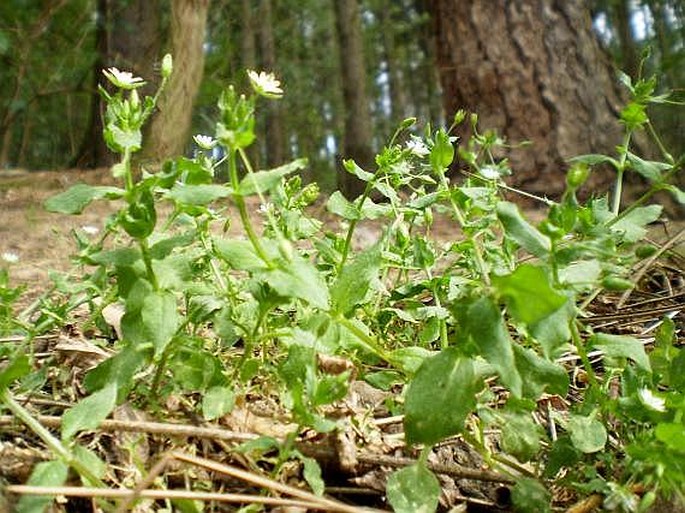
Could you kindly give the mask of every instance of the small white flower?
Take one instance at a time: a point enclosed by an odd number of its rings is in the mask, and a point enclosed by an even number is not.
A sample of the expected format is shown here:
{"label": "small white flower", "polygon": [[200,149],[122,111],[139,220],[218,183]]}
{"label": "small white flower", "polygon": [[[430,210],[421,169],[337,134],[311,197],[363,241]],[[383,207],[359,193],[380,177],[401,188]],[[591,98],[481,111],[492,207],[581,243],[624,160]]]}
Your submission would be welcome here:
{"label": "small white flower", "polygon": [[408,140],[406,144],[406,148],[413,154],[418,157],[423,157],[429,154],[430,151],[423,141],[419,138],[415,136],[411,136],[410,140]]}
{"label": "small white flower", "polygon": [[497,167],[493,166],[484,166],[479,169],[480,175],[487,179],[491,180],[495,180],[501,178],[501,172]]}
{"label": "small white flower", "polygon": [[142,78],[133,76],[133,74],[125,71],[121,71],[115,67],[112,67],[102,71],[103,73],[108,80],[114,85],[122,89],[132,90],[142,86],[146,83]]}
{"label": "small white flower", "polygon": [[655,411],[662,412],[666,412],[666,404],[664,399],[655,395],[650,389],[646,388],[641,388],[638,392],[639,397],[642,403],[648,408]]}
{"label": "small white flower", "polygon": [[258,212],[261,214],[265,214],[269,212],[273,207],[274,206],[270,203],[265,203],[267,204],[260,204],[258,208]]}
{"label": "small white flower", "polygon": [[18,254],[13,252],[8,251],[2,253],[1,258],[6,262],[11,264],[13,263],[17,263],[19,260],[19,256]]}
{"label": "small white flower", "polygon": [[258,73],[252,70],[248,70],[247,73],[253,88],[257,94],[269,98],[279,98],[283,95],[283,91],[280,85],[280,81],[276,79],[273,73],[261,72]]}
{"label": "small white flower", "polygon": [[80,228],[88,235],[95,235],[99,232],[99,228],[95,226],[91,225],[85,225]]}
{"label": "small white flower", "polygon": [[195,143],[202,149],[207,150],[211,150],[216,144],[216,140],[210,136],[202,135],[197,135],[193,136]]}

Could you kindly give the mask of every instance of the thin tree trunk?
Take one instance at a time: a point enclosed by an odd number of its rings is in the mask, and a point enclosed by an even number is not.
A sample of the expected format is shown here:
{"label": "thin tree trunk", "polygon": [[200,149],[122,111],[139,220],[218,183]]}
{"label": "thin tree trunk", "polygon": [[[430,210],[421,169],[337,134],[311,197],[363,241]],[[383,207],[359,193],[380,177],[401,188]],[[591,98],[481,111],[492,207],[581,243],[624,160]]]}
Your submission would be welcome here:
{"label": "thin tree trunk", "polygon": [[632,78],[636,80],[639,66],[639,59],[632,27],[630,2],[627,0],[618,0],[613,5],[613,10],[616,28],[618,35],[621,52],[620,60],[624,72]]}
{"label": "thin tree trunk", "polygon": [[158,162],[168,158],[180,155],[184,152],[189,138],[192,119],[192,108],[203,76],[205,31],[209,4],[209,0],[172,0],[171,9],[171,52],[174,60],[174,71],[158,105],[158,113],[154,116],[147,140],[144,144],[144,156]]}
{"label": "thin tree trunk", "polygon": [[[447,117],[462,108],[479,114],[481,128],[496,129],[512,143],[531,142],[532,146],[514,148],[501,155],[510,158],[516,183],[534,192],[555,194],[562,191],[567,158],[579,154],[612,152],[621,141],[621,129],[616,119],[620,106],[614,74],[593,32],[587,7],[582,0],[511,0],[504,2],[482,2],[474,0],[433,0],[431,6],[437,37],[437,53]],[[594,173],[596,182],[606,182],[611,176]]]}
{"label": "thin tree trunk", "polygon": [[[354,160],[363,168],[370,168],[373,163],[373,154],[371,145],[372,135],[372,124],[366,87],[366,73],[363,50],[361,28],[361,19],[357,0],[332,0],[335,7],[337,33],[340,56],[345,123],[343,145],[343,156]],[[363,190],[364,184],[353,176],[343,170],[338,171],[338,184],[342,193],[351,198],[359,195]]]}
{"label": "thin tree trunk", "polygon": [[[282,108],[279,101],[270,101],[267,106],[266,127],[266,159],[268,167],[274,167],[283,163],[285,159],[285,133],[284,135]],[[273,32],[272,5],[271,0],[261,0],[260,9],[260,29],[259,33],[262,64],[266,71],[275,72],[277,67],[275,42]]]}
{"label": "thin tree trunk", "polygon": [[393,2],[390,0],[384,0],[379,10],[379,15],[382,34],[384,55],[387,68],[391,109],[391,118],[392,124],[397,124],[407,116],[407,100],[406,96],[402,70],[400,65],[401,57],[395,39],[395,26],[393,16]]}
{"label": "thin tree trunk", "polygon": [[[256,70],[257,66],[256,31],[255,17],[252,4],[252,0],[241,0],[242,19],[241,30],[241,63],[243,68],[252,70]],[[262,141],[258,139],[256,143],[250,146],[247,150],[251,163],[257,170],[261,167],[261,153],[259,150],[259,145]]]}

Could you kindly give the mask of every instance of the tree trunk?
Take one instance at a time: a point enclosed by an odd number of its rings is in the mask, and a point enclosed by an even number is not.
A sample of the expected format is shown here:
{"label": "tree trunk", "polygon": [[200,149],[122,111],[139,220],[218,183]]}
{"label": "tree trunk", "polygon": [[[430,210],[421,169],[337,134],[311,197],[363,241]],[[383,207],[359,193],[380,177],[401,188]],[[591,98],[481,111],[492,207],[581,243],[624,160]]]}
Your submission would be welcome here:
{"label": "tree trunk", "polygon": [[209,4],[209,0],[171,0],[171,44],[170,52],[173,57],[174,69],[166,89],[160,98],[157,114],[153,118],[148,137],[144,144],[143,155],[157,162],[183,154],[188,141],[192,118],[192,109],[203,76],[205,31]]}
{"label": "tree trunk", "polygon": [[391,130],[407,116],[407,108],[406,87],[404,83],[402,69],[400,65],[402,58],[395,40],[395,35],[396,29],[393,5],[393,1],[389,0],[383,0],[378,13],[380,20],[380,30],[382,31],[383,49],[384,56],[387,69],[390,98],[391,116]]}
{"label": "tree trunk", "polygon": [[[582,0],[553,1],[549,0],[509,0],[505,2],[482,2],[474,0],[432,0],[431,7],[437,38],[437,54],[447,116],[462,108],[479,114],[481,128],[497,129],[512,144],[530,140],[532,146],[513,148],[506,152],[514,172],[514,181],[529,191],[551,194],[559,193],[564,187],[565,160],[571,156],[587,153],[611,153],[621,141],[621,129],[617,120],[620,105],[614,76],[593,32],[587,7]],[[601,173],[594,173],[595,184],[609,182]]]}
{"label": "tree trunk", "polygon": [[[344,109],[344,122],[343,156],[354,160],[363,168],[369,169],[373,163],[373,154],[371,145],[372,135],[372,125],[366,88],[366,76],[361,29],[361,19],[357,0],[333,0],[334,5],[340,58]],[[357,197],[363,190],[364,184],[355,177],[341,169],[338,173],[338,184],[340,191],[349,198]]]}
{"label": "tree trunk", "polygon": [[103,78],[102,69],[116,67],[144,78],[148,83],[143,89],[143,94],[153,94],[158,84],[158,79],[153,73],[153,66],[160,54],[161,38],[159,0],[135,0],[127,2],[121,2],[117,0],[96,0],[96,33],[95,40],[97,57],[93,66],[93,81],[90,107],[91,121],[74,162],[74,167],[101,167],[114,165],[118,157],[108,149],[103,139],[103,118],[105,106],[98,92],[98,83],[111,90],[111,88]]}
{"label": "tree trunk", "polygon": [[[269,167],[275,167],[284,163],[285,157],[285,138],[281,105],[279,101],[269,101],[266,110],[266,162]],[[273,32],[272,13],[272,5],[271,0],[262,0],[259,11],[260,17],[259,41],[263,67],[266,72],[276,72],[276,51]]]}

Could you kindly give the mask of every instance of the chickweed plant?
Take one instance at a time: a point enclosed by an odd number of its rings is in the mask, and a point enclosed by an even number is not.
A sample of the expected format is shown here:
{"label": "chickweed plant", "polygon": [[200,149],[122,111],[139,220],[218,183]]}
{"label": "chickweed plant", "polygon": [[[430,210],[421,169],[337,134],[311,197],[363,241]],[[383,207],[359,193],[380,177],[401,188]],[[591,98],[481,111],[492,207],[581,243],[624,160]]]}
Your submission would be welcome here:
{"label": "chickweed plant", "polygon": [[[78,444],[79,433],[93,429],[126,400],[160,415],[169,396],[181,396],[208,422],[230,413],[238,400],[255,393],[275,396],[295,427],[284,440],[272,441],[279,454],[275,475],[289,458],[302,461],[305,481],[321,495],[326,487],[316,461],[298,452],[295,442],[304,429],[326,434],[340,428],[330,406],[346,396],[352,372],[328,373],[318,363],[320,355],[343,357],[353,364],[357,377],[379,388],[399,390],[393,406],[404,415],[405,443],[420,450],[417,463],[389,475],[386,497],[397,512],[434,511],[438,506],[440,484],[426,462],[433,446],[457,434],[482,455],[487,465],[513,479],[512,500],[517,511],[551,511],[551,484],[602,495],[606,507],[629,512],[646,511],[658,495],[682,497],[685,479],[685,349],[677,346],[674,321],[664,317],[648,354],[642,338],[596,330],[586,319],[591,301],[603,291],[624,291],[636,287],[630,269],[658,250],[644,241],[647,225],[658,219],[663,207],[648,202],[657,191],[667,190],[682,204],[685,193],[670,183],[683,166],[663,150],[663,162],[644,160],[629,149],[636,132],[652,132],[646,106],[666,99],[655,95],[655,80],[624,81],[632,98],[620,115],[626,138],[615,156],[585,155],[570,160],[563,197],[557,202],[544,199],[546,217],[536,225],[502,195],[508,163],[491,157],[505,141],[492,132],[479,130],[477,116],[458,112],[451,127],[409,134],[415,119],[405,119],[376,158],[374,170],[346,160],[344,169],[366,183],[363,195],[351,201],[335,191],[325,205],[340,222],[326,225],[308,213],[320,194],[316,184],[303,184],[298,173],[308,165],[303,158],[270,170],[254,170],[246,150],[255,140],[255,110],[265,101],[278,101],[284,91],[271,74],[248,72],[253,92],[243,95],[230,86],[220,96],[215,134],[196,136],[199,154],[167,161],[157,172],[133,172],[132,156],[142,147],[141,130],[158,97],[139,97],[142,80],[114,69],[104,72],[115,92],[100,91],[107,103],[104,136],[109,147],[122,158],[112,170],[121,186],[78,185],[46,201],[50,211],[77,215],[93,201],[117,201],[121,206],[96,240],[79,237],[77,260],[86,273],[78,286],[62,286],[80,297],[67,305],[90,304],[90,324],[108,330],[101,312],[112,304],[124,311],[112,356],[87,373],[83,385],[88,395],[64,413],[59,441],[15,400],[13,390],[37,383],[29,350],[12,353],[0,374],[2,402],[43,440],[55,458],[35,467],[32,484],[61,484],[71,466],[89,486],[101,486],[106,472],[98,454]],[[578,202],[577,191],[600,163],[616,173],[615,194]],[[459,144],[459,159],[468,166],[465,179],[456,185],[446,176],[456,154],[455,126],[470,123],[472,136]],[[382,220],[384,229],[376,242],[362,250],[353,246],[355,230],[365,220]],[[637,173],[650,184],[643,196],[623,209],[622,184],[626,173]],[[550,411],[544,424],[536,413],[554,398],[568,398],[574,371],[584,377],[566,408]],[[455,240],[441,242],[431,235],[435,215],[454,223]],[[162,88],[172,71],[168,56],[162,68]],[[49,500],[21,501],[25,512]],[[250,211],[250,195],[259,197],[259,215]],[[239,223],[241,236],[229,237],[227,227]],[[3,277],[1,294],[14,298]],[[213,159],[213,147],[220,146],[225,157]],[[159,207],[165,203],[170,214],[161,219]],[[2,310],[2,329],[9,324]]]}

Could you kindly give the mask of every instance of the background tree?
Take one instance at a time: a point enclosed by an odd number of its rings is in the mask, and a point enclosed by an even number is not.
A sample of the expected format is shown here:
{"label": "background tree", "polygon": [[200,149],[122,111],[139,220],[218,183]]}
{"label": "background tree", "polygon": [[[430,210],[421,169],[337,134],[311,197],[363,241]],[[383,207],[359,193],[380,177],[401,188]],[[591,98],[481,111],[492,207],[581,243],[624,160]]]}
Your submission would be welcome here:
{"label": "background tree", "polygon": [[[360,15],[357,0],[334,0],[336,25],[339,49],[344,110],[344,132],[342,148],[344,157],[353,159],[363,168],[369,168],[373,161],[373,153],[371,142],[373,136],[368,97],[366,93],[366,71],[363,52]],[[350,174],[341,172],[338,181],[339,188],[347,197],[356,197],[363,191],[363,183]]]}
{"label": "background tree", "polygon": [[158,112],[152,120],[149,136],[144,143],[144,155],[157,161],[183,154],[187,145],[191,127],[193,105],[202,80],[204,69],[204,53],[205,31],[209,4],[209,0],[171,0],[170,52],[174,60],[174,70],[167,86],[160,99]]}
{"label": "background tree", "polygon": [[512,144],[531,141],[532,146],[514,146],[506,154],[516,172],[516,181],[526,189],[544,193],[556,193],[562,190],[565,159],[578,154],[611,152],[621,141],[621,131],[616,120],[621,104],[617,93],[615,75],[598,43],[586,5],[582,0],[570,0],[565,2],[513,0],[504,3],[452,0],[434,0],[431,5],[437,39],[438,59],[446,111],[450,114],[462,108],[478,114],[482,127],[497,129]]}

